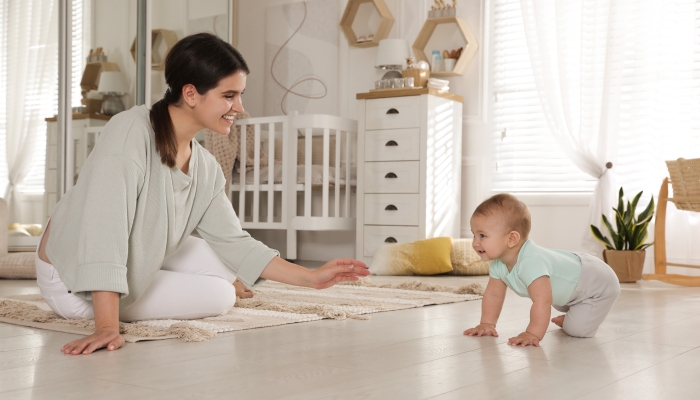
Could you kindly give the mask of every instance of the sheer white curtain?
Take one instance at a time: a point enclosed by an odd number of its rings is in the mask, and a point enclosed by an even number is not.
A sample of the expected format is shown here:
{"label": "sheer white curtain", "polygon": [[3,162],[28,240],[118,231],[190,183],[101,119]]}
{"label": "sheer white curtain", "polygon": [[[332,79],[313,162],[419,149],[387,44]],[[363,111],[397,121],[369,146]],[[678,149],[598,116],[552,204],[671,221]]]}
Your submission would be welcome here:
{"label": "sheer white curtain", "polygon": [[9,222],[16,221],[18,206],[14,195],[18,186],[22,184],[31,168],[35,152],[35,146],[42,146],[46,128],[44,118],[55,114],[58,45],[57,41],[58,31],[57,2],[50,0],[3,0],[2,5],[3,24],[2,28],[3,64],[2,83],[5,99],[4,118],[0,118],[0,129],[5,137],[6,147],[7,177],[8,181],[4,196],[9,206]]}
{"label": "sheer white curtain", "polygon": [[[645,189],[643,204],[658,193],[658,188],[666,170],[663,160],[700,157],[699,111],[700,63],[699,30],[698,17],[700,8],[696,0],[566,0],[521,0],[522,16],[533,73],[542,109],[551,131],[565,154],[578,168],[598,180],[589,212],[590,223],[600,226],[601,214],[612,211],[618,189],[612,171],[628,194]],[[594,254],[599,255],[602,248],[587,231],[583,232],[584,244]],[[608,171],[604,165],[613,162],[614,168]]]}

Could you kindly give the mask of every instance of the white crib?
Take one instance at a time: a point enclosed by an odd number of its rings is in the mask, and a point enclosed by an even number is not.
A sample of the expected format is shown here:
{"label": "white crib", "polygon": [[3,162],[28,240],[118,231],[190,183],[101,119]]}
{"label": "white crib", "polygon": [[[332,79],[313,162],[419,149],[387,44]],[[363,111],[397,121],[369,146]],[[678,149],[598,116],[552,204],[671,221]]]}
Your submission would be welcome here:
{"label": "white crib", "polygon": [[[307,114],[305,115],[281,116],[243,119],[236,122],[242,129],[238,168],[232,173],[232,182],[228,193],[244,229],[263,229],[286,230],[287,253],[286,258],[292,260],[297,259],[297,230],[322,231],[355,230],[355,203],[353,194],[356,186],[356,165],[357,121],[328,115]],[[246,133],[249,126],[254,128],[254,160],[252,168],[246,158]],[[261,155],[267,155],[268,165],[261,165]]]}

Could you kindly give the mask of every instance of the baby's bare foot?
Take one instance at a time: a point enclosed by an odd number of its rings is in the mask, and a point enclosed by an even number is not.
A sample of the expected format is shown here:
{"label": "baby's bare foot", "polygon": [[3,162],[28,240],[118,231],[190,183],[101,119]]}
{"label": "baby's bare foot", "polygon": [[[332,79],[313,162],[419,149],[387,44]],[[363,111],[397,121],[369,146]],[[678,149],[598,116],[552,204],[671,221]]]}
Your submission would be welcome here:
{"label": "baby's bare foot", "polygon": [[554,318],[552,318],[551,322],[555,323],[557,326],[562,327],[564,327],[563,326],[565,315],[561,315]]}
{"label": "baby's bare foot", "polygon": [[244,285],[240,280],[236,279],[233,283],[236,292],[236,296],[240,298],[252,298],[254,295],[252,291],[244,286]]}

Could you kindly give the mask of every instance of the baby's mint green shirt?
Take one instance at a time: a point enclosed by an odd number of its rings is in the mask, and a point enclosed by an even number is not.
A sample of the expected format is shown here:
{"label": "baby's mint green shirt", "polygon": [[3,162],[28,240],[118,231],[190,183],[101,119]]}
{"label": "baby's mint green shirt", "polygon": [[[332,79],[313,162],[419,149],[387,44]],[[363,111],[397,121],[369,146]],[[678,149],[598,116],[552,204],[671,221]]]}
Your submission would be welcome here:
{"label": "baby's mint green shirt", "polygon": [[552,289],[552,305],[563,306],[569,302],[575,290],[581,275],[581,261],[579,257],[572,253],[559,250],[546,249],[535,244],[532,240],[528,239],[523,245],[519,252],[517,262],[509,273],[507,266],[499,259],[495,259],[490,263],[489,274],[492,278],[501,280],[521,297],[530,297],[528,289],[529,285],[538,278],[544,276],[549,276]]}

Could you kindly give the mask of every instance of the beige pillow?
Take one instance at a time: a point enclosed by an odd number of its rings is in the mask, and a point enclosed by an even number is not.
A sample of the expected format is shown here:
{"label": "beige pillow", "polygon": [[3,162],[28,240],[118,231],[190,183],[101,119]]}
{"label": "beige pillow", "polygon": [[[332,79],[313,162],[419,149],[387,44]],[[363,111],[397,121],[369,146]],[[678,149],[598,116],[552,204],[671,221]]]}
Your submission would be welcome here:
{"label": "beige pillow", "polygon": [[0,278],[7,279],[36,279],[36,275],[35,252],[17,252],[0,256]]}
{"label": "beige pillow", "polygon": [[451,259],[453,270],[448,274],[455,275],[487,275],[489,272],[489,268],[490,262],[481,260],[479,255],[472,247],[472,239],[452,239]]}

